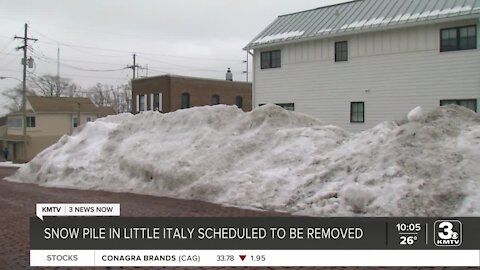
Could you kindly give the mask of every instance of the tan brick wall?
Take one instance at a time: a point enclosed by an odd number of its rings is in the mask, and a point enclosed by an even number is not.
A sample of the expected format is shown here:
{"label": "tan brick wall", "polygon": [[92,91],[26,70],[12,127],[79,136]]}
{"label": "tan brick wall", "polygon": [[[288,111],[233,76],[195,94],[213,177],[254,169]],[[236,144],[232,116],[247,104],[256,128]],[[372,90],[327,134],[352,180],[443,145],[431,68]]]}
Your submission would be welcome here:
{"label": "tan brick wall", "polygon": [[250,111],[252,108],[252,85],[249,83],[224,81],[220,80],[175,76],[166,76],[162,76],[140,79],[133,81],[132,86],[132,112],[137,113],[136,102],[136,96],[141,95],[147,95],[147,108],[150,109],[151,100],[151,94],[156,93],[162,93],[162,100],[163,112],[171,112],[180,109],[181,105],[181,97],[182,93],[190,93],[190,107],[209,105],[211,104],[212,95],[219,95],[221,104],[234,105],[236,102],[236,97],[240,95],[243,99],[243,111]]}

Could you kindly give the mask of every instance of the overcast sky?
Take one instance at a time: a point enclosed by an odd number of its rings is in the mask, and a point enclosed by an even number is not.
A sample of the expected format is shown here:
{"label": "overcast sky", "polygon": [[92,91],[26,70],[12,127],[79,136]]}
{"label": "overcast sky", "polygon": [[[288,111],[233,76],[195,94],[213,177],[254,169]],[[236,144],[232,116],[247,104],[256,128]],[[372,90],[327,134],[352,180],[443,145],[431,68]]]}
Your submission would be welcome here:
{"label": "overcast sky", "polygon": [[[139,70],[139,76],[145,76],[148,64],[148,76],[159,75],[167,73],[223,79],[227,67],[231,67],[234,74],[234,80],[245,80],[245,66],[242,62],[246,57],[246,52],[241,49],[279,15],[347,1],[345,0],[134,0],[5,0],[0,0],[0,76],[7,76],[21,79],[21,64],[22,52],[14,49],[21,44],[21,40],[13,40],[14,35],[23,36],[24,23],[29,23],[29,36],[40,40],[32,45],[33,51],[28,53],[35,59],[34,75],[57,74],[57,49],[60,48],[60,75],[71,79],[84,88],[100,83],[118,85],[126,83],[132,76],[132,69],[123,69],[132,62],[132,53],[137,53],[137,63],[144,68]],[[0,80],[0,92],[16,85],[18,81],[11,79]],[[4,104],[5,100],[0,100],[0,105]]]}

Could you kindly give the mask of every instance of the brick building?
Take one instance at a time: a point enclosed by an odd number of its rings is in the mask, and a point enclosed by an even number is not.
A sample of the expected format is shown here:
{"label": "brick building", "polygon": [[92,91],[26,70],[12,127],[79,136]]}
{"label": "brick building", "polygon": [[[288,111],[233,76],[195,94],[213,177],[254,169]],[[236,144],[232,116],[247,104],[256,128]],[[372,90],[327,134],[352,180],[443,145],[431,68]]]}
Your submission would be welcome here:
{"label": "brick building", "polygon": [[173,75],[164,75],[138,79],[133,80],[132,85],[132,113],[149,110],[157,110],[164,113],[175,111],[181,109],[198,106],[224,104],[231,105],[235,105],[245,111],[250,111],[252,107],[251,99],[252,95],[252,84],[244,82],[190,77]]}

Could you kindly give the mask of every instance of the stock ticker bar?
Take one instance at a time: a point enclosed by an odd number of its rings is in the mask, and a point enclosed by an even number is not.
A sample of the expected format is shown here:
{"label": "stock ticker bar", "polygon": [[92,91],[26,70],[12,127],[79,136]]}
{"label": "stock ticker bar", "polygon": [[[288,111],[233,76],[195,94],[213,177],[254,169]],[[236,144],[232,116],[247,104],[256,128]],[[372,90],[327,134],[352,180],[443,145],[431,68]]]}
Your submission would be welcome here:
{"label": "stock ticker bar", "polygon": [[480,266],[480,218],[320,218],[298,217],[238,218],[141,218],[119,217],[45,217],[43,221],[37,218],[30,218],[31,266],[474,266]]}

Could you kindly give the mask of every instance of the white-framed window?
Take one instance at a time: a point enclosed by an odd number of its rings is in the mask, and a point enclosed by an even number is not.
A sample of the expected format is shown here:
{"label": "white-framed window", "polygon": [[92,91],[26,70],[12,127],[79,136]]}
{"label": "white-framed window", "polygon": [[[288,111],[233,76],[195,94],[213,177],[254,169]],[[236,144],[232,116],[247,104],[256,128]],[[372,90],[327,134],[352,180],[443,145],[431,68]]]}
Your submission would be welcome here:
{"label": "white-framed window", "polygon": [[27,116],[26,119],[26,127],[29,128],[35,128],[36,126],[36,117],[34,116]]}
{"label": "white-framed window", "polygon": [[72,119],[72,127],[74,128],[78,127],[79,123],[78,121],[78,117],[77,116],[73,116]]}
{"label": "white-framed window", "polygon": [[453,99],[451,100],[441,100],[440,102],[440,106],[445,106],[450,104],[454,104],[456,105],[465,107],[472,110],[472,111],[477,112],[477,99]]}
{"label": "white-framed window", "polygon": [[8,121],[7,126],[10,128],[23,128],[22,117],[8,117]]}
{"label": "white-framed window", "polygon": [[161,93],[157,93],[155,94],[151,94],[151,109],[155,111],[161,111],[162,109],[162,103],[161,105],[162,99],[162,95]]}
{"label": "white-framed window", "polygon": [[141,111],[145,111],[146,109],[146,95],[140,95],[139,98],[139,106],[138,110]]}
{"label": "white-framed window", "polygon": [[341,41],[335,43],[335,62],[343,62],[348,61],[348,41]]}
{"label": "white-framed window", "polygon": [[261,55],[261,69],[280,68],[281,66],[281,51],[279,50],[273,50],[275,51],[270,51],[262,52]]}
{"label": "white-framed window", "polygon": [[350,122],[353,123],[365,123],[365,103],[363,102],[351,102]]}

